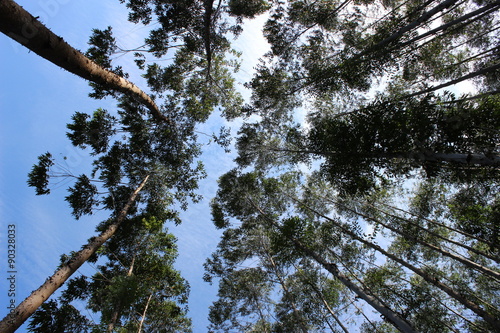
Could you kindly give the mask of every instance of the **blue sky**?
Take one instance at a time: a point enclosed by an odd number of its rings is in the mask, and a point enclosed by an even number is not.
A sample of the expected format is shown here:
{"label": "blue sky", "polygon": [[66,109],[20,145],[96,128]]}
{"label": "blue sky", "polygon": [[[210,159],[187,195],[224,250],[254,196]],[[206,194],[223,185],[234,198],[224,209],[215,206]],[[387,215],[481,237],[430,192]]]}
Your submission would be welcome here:
{"label": "blue sky", "polygon": [[[7,256],[7,235],[8,225],[16,225],[16,303],[20,302],[51,275],[59,263],[60,255],[80,248],[94,233],[95,225],[102,220],[103,215],[95,215],[75,221],[64,199],[67,186],[64,182],[57,185],[49,196],[35,196],[34,190],[26,185],[27,175],[39,155],[49,151],[56,157],[66,156],[67,167],[77,174],[88,170],[90,162],[85,152],[73,148],[65,135],[66,125],[75,111],[91,112],[100,107],[110,110],[115,110],[115,102],[111,100],[96,101],[88,97],[90,89],[84,80],[59,68],[19,45],[4,35],[0,35],[0,268],[0,317],[4,317],[8,313]],[[217,293],[217,286],[211,286],[202,281],[204,260],[215,250],[220,233],[211,224],[208,203],[215,194],[217,188],[216,179],[232,167],[232,157],[215,145],[206,146],[203,157],[209,177],[200,184],[204,200],[183,213],[183,224],[178,227],[172,225],[169,229],[178,237],[179,256],[177,266],[191,285],[190,304],[190,314],[194,324],[194,332],[206,332],[208,308]],[[139,46],[147,28],[131,25],[126,20],[126,9],[116,1],[88,0],[84,1],[56,0],[44,0],[36,1],[18,0],[19,4],[77,49],[84,50],[92,28],[104,28],[109,25],[113,26],[119,45],[123,47]],[[265,43],[258,32],[262,19],[254,23],[235,46],[243,53],[246,60],[238,77],[240,84],[247,80],[260,55],[265,51]],[[131,80],[143,88],[146,87],[130,58],[121,57],[116,60],[131,74]],[[223,122],[215,115],[199,130],[209,133]],[[85,265],[79,272],[88,275],[95,273],[91,266]],[[18,332],[26,332],[22,327]]]}

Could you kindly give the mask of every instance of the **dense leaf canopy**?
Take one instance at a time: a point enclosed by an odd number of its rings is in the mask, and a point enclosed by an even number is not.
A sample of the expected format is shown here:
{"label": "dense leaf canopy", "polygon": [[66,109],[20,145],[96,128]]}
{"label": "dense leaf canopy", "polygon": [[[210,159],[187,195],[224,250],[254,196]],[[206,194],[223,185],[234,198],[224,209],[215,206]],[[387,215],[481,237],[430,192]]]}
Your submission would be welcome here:
{"label": "dense leaf canopy", "polygon": [[[66,197],[76,219],[102,208],[110,216],[95,228],[101,234],[114,227],[112,237],[87,259],[98,266],[94,276],[74,276],[57,300],[47,301],[32,317],[29,329],[35,332],[141,332],[187,332],[191,330],[186,304],[189,286],[173,266],[177,253],[174,236],[166,229],[166,222],[181,223],[177,209],[188,209],[189,201],[199,201],[198,181],[207,175],[199,158],[203,150],[196,127],[216,112],[237,129],[235,167],[220,178],[218,190],[210,205],[214,224],[222,233],[218,247],[205,263],[205,281],[218,284],[219,292],[209,311],[209,332],[499,332],[500,322],[500,131],[498,1],[480,0],[381,0],[200,1],[119,0],[128,9],[130,22],[151,28],[143,44],[132,50],[119,49],[111,28],[93,31],[86,56],[103,68],[127,78],[126,70],[113,64],[112,56],[118,53],[133,55],[157,109],[115,86],[92,82],[92,98],[111,96],[117,100],[117,109],[75,113],[67,129],[71,144],[88,152],[92,160],[92,172],[78,176],[63,168],[50,153],[43,154],[30,173],[28,183],[39,194],[49,194],[52,178],[67,177],[74,180]],[[271,47],[245,85],[251,92],[251,99],[245,102],[235,87],[240,53],[232,41],[245,27],[244,21],[264,15],[267,19],[261,31]],[[227,149],[231,137],[224,127],[213,139]],[[100,315],[96,322],[78,313],[77,303]],[[75,254],[62,257],[61,268],[71,264]]]}

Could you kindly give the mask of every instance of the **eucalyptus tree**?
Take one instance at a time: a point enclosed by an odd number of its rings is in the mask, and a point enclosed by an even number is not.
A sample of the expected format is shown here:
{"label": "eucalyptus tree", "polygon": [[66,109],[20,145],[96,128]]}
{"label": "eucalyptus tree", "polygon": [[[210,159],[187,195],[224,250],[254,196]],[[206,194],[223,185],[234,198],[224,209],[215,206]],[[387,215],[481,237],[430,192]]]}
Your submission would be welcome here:
{"label": "eucalyptus tree", "polygon": [[[31,332],[50,332],[67,331],[71,325],[71,331],[97,331],[116,332],[123,331],[164,332],[190,332],[190,321],[186,316],[186,305],[189,287],[173,266],[177,253],[174,236],[163,230],[162,222],[154,217],[147,218],[138,215],[124,224],[110,241],[105,244],[91,260],[94,264],[98,259],[100,264],[96,267],[97,272],[90,278],[83,275],[70,280],[59,298],[60,307],[54,308],[51,303],[42,305],[32,317],[29,326]],[[74,308],[73,304],[82,306],[82,302],[92,315],[76,321],[69,318],[65,321],[57,321],[68,309]],[[94,322],[92,318],[99,318],[99,322]],[[50,326],[51,330],[45,328]]]}
{"label": "eucalyptus tree", "polygon": [[94,62],[79,51],[71,46],[60,37],[56,35],[34,17],[15,2],[11,0],[5,0],[0,3],[0,31],[37,54],[72,73],[89,81],[105,86],[109,89],[124,93],[141,101],[157,118],[161,119],[165,117],[161,112],[154,100],[143,91],[131,82]]}
{"label": "eucalyptus tree", "polygon": [[[227,228],[219,249],[208,262],[209,272],[220,277],[225,285],[231,280],[230,273],[246,262],[251,263],[275,276],[287,301],[288,315],[281,317],[278,312],[275,328],[285,327],[287,322],[300,329],[298,318],[307,318],[302,307],[300,317],[294,314],[303,304],[297,291],[307,287],[283,283],[289,280],[281,275],[285,267],[294,267],[296,278],[301,270],[309,272],[319,269],[328,272],[342,284],[378,311],[399,330],[409,331],[411,326],[420,331],[436,331],[437,327],[445,327],[449,331],[473,330],[478,327],[493,332],[498,325],[498,299],[494,296],[498,286],[498,261],[486,251],[470,251],[471,247],[459,243],[460,237],[444,232],[445,227],[420,223],[431,217],[408,218],[401,216],[399,211],[380,204],[388,199],[380,195],[379,199],[334,197],[335,189],[319,178],[311,178],[307,186],[301,184],[304,180],[289,173],[267,178],[261,171],[244,174],[234,170],[221,178],[219,191],[213,205],[214,221],[217,226]],[[269,234],[269,247],[263,242],[249,254],[248,240],[261,230]],[[423,311],[441,313],[432,320],[426,319]],[[377,245],[377,233],[383,235],[387,245]],[[316,266],[301,267],[305,260],[311,260]],[[364,232],[370,224],[375,232],[371,236]],[[378,268],[374,260],[386,262],[384,267]],[[266,248],[272,249],[273,256],[266,255]],[[242,223],[233,227],[234,219]],[[439,223],[453,225],[448,220]],[[468,310],[475,315],[471,320]],[[314,312],[317,319],[320,312]]]}
{"label": "eucalyptus tree", "polygon": [[103,110],[97,110],[92,116],[81,113],[74,114],[68,135],[73,145],[84,149],[88,147],[90,155],[94,157],[92,172],[88,175],[73,175],[64,170],[57,170],[57,164],[49,153],[42,155],[38,164],[33,167],[28,183],[36,188],[38,194],[49,194],[50,178],[60,176],[67,176],[75,179],[74,185],[69,188],[69,193],[66,198],[76,219],[87,214],[92,214],[97,208],[109,211],[111,217],[96,228],[100,236],[91,238],[82,250],[70,256],[51,278],[15,309],[14,315],[6,318],[2,322],[2,331],[9,332],[14,330],[44,301],[57,289],[87,260],[108,240],[119,230],[120,226],[137,216],[157,219],[161,225],[168,220],[180,222],[177,213],[170,207],[176,203],[185,208],[190,200],[198,200],[199,196],[195,193],[198,180],[204,176],[203,166],[193,160],[201,153],[194,132],[196,121],[187,117],[178,117],[175,128],[166,122],[158,124],[152,115],[134,101],[123,99],[120,104],[118,114],[114,116]]}
{"label": "eucalyptus tree", "polygon": [[[274,178],[265,176],[260,172],[242,174],[234,170],[221,177],[219,190],[213,205],[214,209],[214,218],[216,225],[228,228],[224,235],[239,234],[238,241],[226,242],[224,237],[219,250],[208,263],[209,272],[225,281],[238,265],[233,262],[236,258],[240,264],[247,260],[257,264],[260,269],[268,267],[283,291],[283,303],[279,306],[288,310],[285,316],[277,316],[277,322],[273,327],[278,330],[291,324],[300,329],[301,319],[306,325],[306,330],[323,330],[327,322],[319,323],[311,318],[323,318],[328,310],[343,304],[336,300],[316,303],[314,313],[311,317],[307,314],[310,308],[301,302],[307,300],[298,291],[306,288],[310,289],[311,279],[297,279],[302,269],[310,274],[312,270],[328,274],[346,289],[365,301],[384,316],[396,327],[402,331],[413,332],[411,325],[392,309],[378,296],[356,282],[357,276],[350,273],[349,268],[360,267],[360,261],[366,254],[366,250],[357,246],[335,229],[331,224],[323,223],[300,204],[295,203],[286,193],[294,193],[301,177],[294,173],[287,173]],[[252,237],[259,229],[269,234],[270,244],[268,249],[272,249],[274,266],[268,256],[264,256],[264,260],[257,260],[259,252],[265,251],[266,246],[262,244],[254,250],[254,256],[245,255],[238,258],[235,253],[248,253],[240,250],[247,244],[241,240]],[[285,268],[291,269],[295,278],[291,280],[280,275]],[[232,219],[237,219],[242,223],[239,227],[229,228]],[[232,260],[228,270],[222,269],[228,260]],[[335,321],[327,321],[331,326],[341,328]],[[316,200],[312,200],[320,206],[319,211],[327,208]],[[315,289],[321,291],[322,287],[318,284]],[[295,286],[299,282],[308,286]],[[232,251],[225,247],[232,244]],[[304,260],[311,263],[304,266]],[[276,276],[277,272],[281,279]]]}

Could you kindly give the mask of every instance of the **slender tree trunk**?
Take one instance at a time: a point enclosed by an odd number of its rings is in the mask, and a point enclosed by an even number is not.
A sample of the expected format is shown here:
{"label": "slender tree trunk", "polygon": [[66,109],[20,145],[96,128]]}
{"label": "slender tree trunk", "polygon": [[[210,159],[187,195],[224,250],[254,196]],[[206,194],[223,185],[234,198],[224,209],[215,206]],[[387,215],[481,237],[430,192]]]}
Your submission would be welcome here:
{"label": "slender tree trunk", "polygon": [[153,295],[153,292],[149,297],[147,302],[143,313],[141,319],[140,324],[138,329],[138,333],[140,333],[142,329],[143,324],[146,316],[147,310],[149,306],[151,299]]}
{"label": "slender tree trunk", "polygon": [[63,265],[36,290],[34,291],[9,314],[0,322],[0,332],[5,333],[12,333],[20,327],[28,317],[32,315],[42,303],[48,299],[55,291],[63,285],[65,281],[97,251],[108,239],[112,237],[120,225],[125,219],[129,210],[133,205],[139,192],[142,190],[149,178],[149,174],[143,180],[137,188],[133,191],[124,207],[118,214],[114,222],[104,231],[98,236],[91,239],[89,243],[81,250],[76,253],[68,262]]}
{"label": "slender tree trunk", "polygon": [[60,67],[80,77],[92,82],[102,85],[111,90],[115,90],[126,94],[134,98],[146,106],[157,120],[164,121],[171,123],[170,119],[162,114],[152,98],[131,82],[100,66],[72,47],[60,37],[56,35],[15,2],[11,0],[0,0],[0,31],[17,42],[21,44],[40,56]]}
{"label": "slender tree trunk", "polygon": [[334,318],[335,322],[340,326],[345,333],[350,333],[342,322],[333,311],[326,300],[325,301],[323,294],[320,292],[322,291],[317,290],[316,293],[320,298],[325,307],[330,315]]}
{"label": "slender tree trunk", "polygon": [[397,99],[398,100],[402,100],[421,95],[436,91],[461,82],[467,80],[468,80],[487,73],[492,72],[500,68],[500,64],[498,62],[497,64],[481,69],[458,78],[430,88],[413,93],[408,94]]}
{"label": "slender tree trunk", "polygon": [[[108,325],[107,332],[109,333],[113,332],[119,317],[122,310],[123,304],[122,299],[120,298],[116,307],[111,317],[110,323]],[[134,267],[135,259],[135,253],[132,259],[132,260],[132,261],[126,276],[129,277],[132,275]]]}
{"label": "slender tree trunk", "polygon": [[[355,293],[359,297],[364,300],[390,322],[399,330],[406,333],[416,333],[408,322],[407,322],[385,304],[379,299],[354,283],[347,277],[341,273],[337,265],[333,263],[329,263],[326,261],[314,251],[303,244],[297,239],[291,236],[286,236],[294,245],[298,249],[313,259],[345,285],[349,289]],[[247,198],[255,209],[275,227],[279,227],[279,225],[267,216],[262,210],[252,199],[247,197]]]}
{"label": "slender tree trunk", "polygon": [[488,275],[496,280],[500,281],[500,273],[492,270],[489,268],[474,262],[470,260],[459,255],[455,255],[436,246],[423,241],[412,235],[406,233],[381,221],[352,209],[344,205],[337,203],[346,209],[359,216],[372,221],[379,224],[406,239],[414,241],[437,252],[441,254],[457,261],[463,264],[469,268],[476,270]]}
{"label": "slender tree trunk", "polygon": [[483,251],[478,250],[460,242],[452,240],[429,230],[419,224],[397,215],[391,213],[377,207],[375,205],[369,204],[369,206],[382,213],[388,216],[398,219],[418,228],[435,237],[455,245],[462,248],[466,250],[485,257],[486,258],[493,260],[500,263],[500,259],[496,257],[483,252]]}
{"label": "slender tree trunk", "polygon": [[[320,299],[330,315],[334,318],[335,322],[340,326],[345,333],[350,333],[342,322],[337,316],[332,309],[327,301],[324,297],[323,293],[312,281],[306,280],[306,283],[313,289],[316,294]],[[296,266],[295,269],[297,270]]]}
{"label": "slender tree trunk", "polygon": [[307,333],[308,331],[302,316],[297,308],[295,303],[292,298],[291,294],[281,274],[270,253],[268,248],[264,245],[262,245],[265,250],[267,256],[269,261],[280,284],[284,292],[288,299],[293,310],[294,315],[299,324],[300,329],[303,333]]}
{"label": "slender tree trunk", "polygon": [[[364,239],[348,229],[341,224],[310,207],[301,201],[289,196],[293,200],[317,215],[333,223],[344,233],[350,236],[350,237],[379,252],[388,258],[404,266],[420,276],[429,283],[440,289],[472,311],[482,318],[494,327],[500,327],[500,320],[495,318],[476,304],[465,297],[455,290],[439,281],[437,278],[433,277],[402,259],[384,250],[384,249],[377,245]],[[368,220],[369,218],[347,207],[342,205],[346,209]]]}

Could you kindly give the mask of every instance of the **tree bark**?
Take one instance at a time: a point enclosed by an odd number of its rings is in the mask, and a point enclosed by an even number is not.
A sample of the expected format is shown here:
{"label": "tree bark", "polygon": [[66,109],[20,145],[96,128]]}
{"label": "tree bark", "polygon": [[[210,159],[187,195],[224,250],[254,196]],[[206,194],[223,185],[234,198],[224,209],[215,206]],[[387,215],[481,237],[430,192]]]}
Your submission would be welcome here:
{"label": "tree bark", "polygon": [[400,216],[391,213],[379,208],[372,204],[369,204],[369,206],[380,212],[381,212],[388,216],[398,219],[416,227],[421,230],[422,230],[435,237],[455,245],[469,251],[500,263],[500,258],[497,257],[476,249],[460,242],[456,241],[440,235],[412,221]]}
{"label": "tree bark", "polygon": [[[345,285],[349,289],[355,293],[359,297],[364,300],[399,330],[406,333],[415,333],[411,325],[402,318],[379,299],[363,289],[350,280],[350,279],[341,273],[337,265],[333,263],[329,263],[326,261],[314,251],[307,247],[294,237],[288,236],[288,238],[294,245],[298,249],[313,259]],[[277,227],[280,227],[273,220],[267,217],[267,216],[262,210],[252,199],[247,197],[247,198],[255,209],[272,224]]]}
{"label": "tree bark", "polygon": [[143,313],[141,318],[140,323],[138,330],[138,333],[140,333],[142,331],[142,327],[146,316],[147,310],[149,306],[151,299],[153,295],[153,292],[149,297],[147,302]]}
{"label": "tree bark", "polygon": [[[420,269],[412,265],[406,261],[384,250],[384,249],[377,245],[364,239],[348,229],[336,221],[322,214],[299,200],[287,195],[290,198],[315,214],[333,223],[344,233],[350,236],[350,237],[379,252],[388,258],[404,266],[423,278],[424,280],[445,292],[447,294],[478,315],[494,327],[500,327],[500,321],[481,308],[476,304],[465,297],[450,287],[441,282],[436,278],[431,276]],[[341,205],[346,209],[358,215],[368,219],[366,216],[353,210],[348,207]],[[400,234],[405,237],[401,232]]]}
{"label": "tree bark", "polygon": [[81,250],[76,253],[68,262],[63,265],[36,290],[34,291],[9,314],[0,322],[0,332],[5,333],[11,333],[16,331],[24,322],[29,317],[34,313],[41,304],[45,301],[59,288],[63,285],[65,281],[97,251],[108,239],[112,237],[120,225],[125,219],[137,196],[149,179],[148,174],[130,196],[126,204],[118,214],[114,222],[98,236],[91,239],[89,243]]}
{"label": "tree bark", "polygon": [[155,103],[152,98],[134,84],[112,72],[103,68],[72,47],[60,37],[56,35],[34,17],[15,2],[11,0],[0,0],[0,31],[17,42],[56,65],[78,76],[87,80],[104,86],[109,89],[118,91],[133,97],[148,108],[155,119],[171,123],[171,119],[163,115]]}
{"label": "tree bark", "polygon": [[[123,306],[122,301],[121,299],[120,299],[111,317],[111,319],[109,323],[107,328],[107,332],[109,333],[113,332],[121,312]],[[126,276],[129,277],[132,275],[134,267],[135,259],[135,253],[134,255],[131,264],[129,268]]]}

